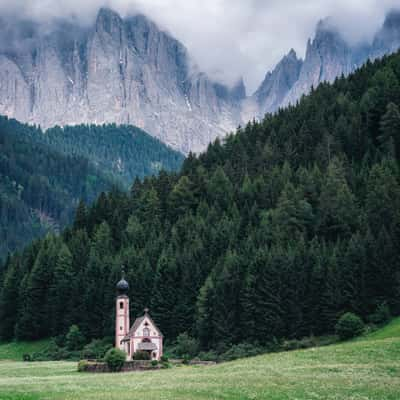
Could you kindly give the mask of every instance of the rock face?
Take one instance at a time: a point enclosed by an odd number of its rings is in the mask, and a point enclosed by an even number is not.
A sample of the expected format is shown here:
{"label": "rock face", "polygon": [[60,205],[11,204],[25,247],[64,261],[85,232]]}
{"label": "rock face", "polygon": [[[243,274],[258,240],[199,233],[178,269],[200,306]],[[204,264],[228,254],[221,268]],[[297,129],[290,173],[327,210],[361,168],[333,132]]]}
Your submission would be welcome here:
{"label": "rock face", "polygon": [[389,13],[381,30],[376,34],[372,44],[360,44],[353,47],[346,43],[340,33],[329,18],[323,20],[318,23],[314,39],[308,41],[304,61],[298,58],[293,49],[277,64],[272,72],[268,72],[264,80],[254,94],[242,102],[242,120],[246,121],[255,117],[260,118],[267,113],[276,112],[279,108],[294,104],[305,94],[309,93],[312,87],[316,87],[322,82],[332,82],[338,77],[342,75],[346,76],[359,67],[369,59],[374,59],[398,50],[400,46],[400,12],[394,12]]}
{"label": "rock face", "polygon": [[[259,110],[261,114],[274,111],[278,108],[293,86],[298,81],[301,68],[303,63],[301,59],[298,59],[294,50],[292,49],[277,65],[272,72],[268,72],[264,80],[251,99],[259,105]],[[258,115],[259,117],[263,115]]]}
{"label": "rock face", "polygon": [[352,53],[350,48],[335,29],[330,25],[329,20],[319,22],[314,40],[308,40],[305,59],[299,74],[299,79],[294,84],[283,100],[282,105],[293,104],[304,94],[308,94],[312,87],[316,87],[319,83],[324,81],[331,82],[338,76],[342,74],[347,75],[353,70],[352,59]]}
{"label": "rock face", "polygon": [[183,153],[203,151],[209,142],[253,118],[260,118],[267,112],[275,112],[278,108],[292,104],[322,81],[331,82],[341,74],[347,75],[366,61],[395,51],[400,48],[400,11],[390,13],[372,43],[354,47],[348,45],[328,18],[318,24],[314,39],[308,41],[306,55],[303,62],[292,49],[266,77],[255,93],[247,98],[243,81],[230,88],[212,80],[194,66],[184,46],[145,17],[138,15],[124,19],[110,9],[102,8],[93,26],[85,27],[73,22],[59,21],[43,24],[17,20],[0,20],[0,113],[20,120],[47,128],[56,125],[71,125],[83,123],[115,123],[136,125]]}
{"label": "rock face", "polygon": [[[363,44],[352,47],[348,45],[334,26],[329,18],[319,22],[314,39],[308,41],[304,62],[295,59],[293,53],[291,58],[293,67],[288,69],[288,56],[285,56],[272,73],[267,74],[266,78],[259,88],[252,97],[257,105],[252,107],[252,111],[258,110],[258,115],[262,115],[267,112],[273,112],[280,108],[297,102],[302,95],[309,93],[312,87],[317,87],[320,82],[332,82],[340,75],[348,75],[369,59],[374,59],[397,51],[400,47],[400,11],[393,11],[387,15],[384,24],[380,31],[376,34],[372,44]],[[282,86],[276,83],[282,81],[282,75],[291,77],[293,79],[286,79],[287,84]],[[295,65],[299,66],[299,71],[295,80],[296,70]]]}
{"label": "rock face", "polygon": [[400,11],[393,11],[388,14],[385,20],[384,24],[382,28],[376,35],[373,42],[371,51],[369,55],[372,59],[384,56],[385,54],[389,54],[397,51],[400,47]]}
{"label": "rock face", "polygon": [[135,124],[182,152],[203,150],[210,141],[236,127],[240,122],[240,104],[245,96],[243,83],[232,89],[211,81],[207,76],[191,67],[187,51],[181,44],[142,15],[123,19],[112,10],[103,8],[99,12],[94,26],[85,29],[76,24],[59,21],[48,27],[24,21],[0,24],[0,35],[14,45],[2,46],[0,57],[0,113],[47,128],[56,125],[71,125],[88,122],[100,124],[108,122]]}

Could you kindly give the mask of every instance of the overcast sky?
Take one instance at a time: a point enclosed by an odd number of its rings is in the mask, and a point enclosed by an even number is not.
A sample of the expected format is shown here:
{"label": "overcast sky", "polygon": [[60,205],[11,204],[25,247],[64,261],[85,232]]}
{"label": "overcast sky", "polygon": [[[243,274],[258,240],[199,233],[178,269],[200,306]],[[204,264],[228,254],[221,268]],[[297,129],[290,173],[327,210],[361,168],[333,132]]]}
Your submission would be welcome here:
{"label": "overcast sky", "polygon": [[183,43],[200,67],[211,75],[230,83],[242,75],[250,93],[258,85],[265,75],[291,48],[295,49],[299,56],[304,57],[306,43],[308,38],[313,36],[316,23],[322,18],[332,16],[347,39],[352,42],[363,40],[369,40],[382,23],[388,10],[396,7],[400,9],[400,0],[105,0],[0,0],[0,13],[15,12],[28,15],[36,19],[47,19],[52,17],[77,15],[85,24],[92,21],[99,7],[106,6],[111,7],[123,15],[141,12],[151,18]]}

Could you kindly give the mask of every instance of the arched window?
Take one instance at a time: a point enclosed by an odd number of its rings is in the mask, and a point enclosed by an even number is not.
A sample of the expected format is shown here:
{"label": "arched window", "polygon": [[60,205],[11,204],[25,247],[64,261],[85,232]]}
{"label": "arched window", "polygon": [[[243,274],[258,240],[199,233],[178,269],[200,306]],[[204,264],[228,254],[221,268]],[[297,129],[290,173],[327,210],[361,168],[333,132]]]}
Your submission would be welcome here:
{"label": "arched window", "polygon": [[143,336],[147,337],[150,336],[150,332],[149,328],[145,327],[143,330]]}
{"label": "arched window", "polygon": [[120,305],[120,309],[123,309],[124,307],[123,302],[120,302],[119,305]]}

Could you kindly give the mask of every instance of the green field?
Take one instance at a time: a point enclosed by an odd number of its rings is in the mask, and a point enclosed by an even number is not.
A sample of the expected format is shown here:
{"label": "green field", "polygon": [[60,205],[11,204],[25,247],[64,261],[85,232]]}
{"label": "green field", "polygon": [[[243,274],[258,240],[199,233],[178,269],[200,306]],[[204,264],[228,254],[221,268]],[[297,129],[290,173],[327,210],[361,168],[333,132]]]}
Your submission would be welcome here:
{"label": "green field", "polygon": [[264,355],[209,367],[176,367],[171,369],[148,372],[109,374],[76,373],[76,363],[66,362],[53,362],[27,363],[11,361],[0,361],[0,400],[75,399],[84,400],[89,399],[104,400],[120,399],[225,399],[312,400],[316,399],[327,400],[349,399],[354,400],[400,400],[400,318],[380,330],[362,339],[342,344],[305,350]]}

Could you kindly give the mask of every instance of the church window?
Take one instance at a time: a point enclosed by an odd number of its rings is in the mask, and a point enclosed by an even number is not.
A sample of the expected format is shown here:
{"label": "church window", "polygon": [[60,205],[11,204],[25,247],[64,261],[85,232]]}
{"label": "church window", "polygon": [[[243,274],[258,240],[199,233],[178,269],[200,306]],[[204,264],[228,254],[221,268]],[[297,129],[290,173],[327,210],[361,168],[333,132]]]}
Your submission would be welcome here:
{"label": "church window", "polygon": [[123,307],[123,302],[120,302],[120,309],[123,309],[124,305]]}
{"label": "church window", "polygon": [[150,332],[149,327],[148,329],[147,327],[143,329],[143,336],[150,336]]}
{"label": "church window", "polygon": [[120,328],[121,332],[123,329],[123,327],[121,325]]}

